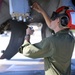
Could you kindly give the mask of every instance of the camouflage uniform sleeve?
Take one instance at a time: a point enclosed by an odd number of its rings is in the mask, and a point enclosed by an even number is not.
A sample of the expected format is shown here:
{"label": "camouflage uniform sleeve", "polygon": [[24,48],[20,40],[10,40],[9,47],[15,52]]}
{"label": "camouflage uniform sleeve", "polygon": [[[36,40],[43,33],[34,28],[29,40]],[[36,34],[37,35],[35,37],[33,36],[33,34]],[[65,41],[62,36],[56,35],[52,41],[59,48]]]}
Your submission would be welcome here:
{"label": "camouflage uniform sleeve", "polygon": [[20,50],[23,54],[25,56],[32,58],[37,58],[48,57],[52,55],[54,51],[53,47],[51,46],[53,46],[49,39],[47,38],[48,39],[44,39],[44,40],[40,42],[35,44],[31,44],[25,40],[24,43],[20,49]]}

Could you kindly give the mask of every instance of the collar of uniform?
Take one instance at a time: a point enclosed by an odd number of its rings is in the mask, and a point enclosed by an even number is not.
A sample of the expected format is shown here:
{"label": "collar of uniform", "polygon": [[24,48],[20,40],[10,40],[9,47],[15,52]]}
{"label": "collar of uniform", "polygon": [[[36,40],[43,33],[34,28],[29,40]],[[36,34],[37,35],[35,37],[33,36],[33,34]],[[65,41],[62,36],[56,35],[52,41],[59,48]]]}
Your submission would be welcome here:
{"label": "collar of uniform", "polygon": [[67,28],[62,30],[61,30],[56,33],[57,34],[62,33],[66,33],[71,29]]}

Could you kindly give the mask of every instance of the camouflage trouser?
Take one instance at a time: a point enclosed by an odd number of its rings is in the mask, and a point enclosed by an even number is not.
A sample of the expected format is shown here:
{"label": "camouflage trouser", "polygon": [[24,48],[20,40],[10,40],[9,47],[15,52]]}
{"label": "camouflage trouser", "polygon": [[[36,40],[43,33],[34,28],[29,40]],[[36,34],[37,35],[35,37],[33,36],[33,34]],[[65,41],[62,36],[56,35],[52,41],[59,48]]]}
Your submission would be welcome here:
{"label": "camouflage trouser", "polygon": [[45,71],[46,75],[63,75],[61,74],[60,74],[58,70],[55,68],[53,64],[51,64],[50,68],[46,73]]}
{"label": "camouflage trouser", "polygon": [[71,75],[70,71],[66,72],[65,74],[60,72],[60,71],[57,70],[53,64],[51,64],[51,67],[48,72],[44,72],[47,74],[45,75]]}

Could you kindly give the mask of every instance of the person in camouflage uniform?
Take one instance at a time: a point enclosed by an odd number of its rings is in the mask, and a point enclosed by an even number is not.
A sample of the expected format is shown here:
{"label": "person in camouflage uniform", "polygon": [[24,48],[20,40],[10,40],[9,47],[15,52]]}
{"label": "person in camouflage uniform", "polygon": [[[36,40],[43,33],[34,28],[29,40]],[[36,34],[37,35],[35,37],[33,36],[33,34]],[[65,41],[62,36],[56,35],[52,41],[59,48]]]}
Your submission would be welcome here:
{"label": "person in camouflage uniform", "polygon": [[48,27],[54,31],[54,34],[53,32],[52,36],[46,38],[41,41],[41,42],[33,44],[30,43],[30,35],[32,35],[34,31],[29,28],[27,28],[26,33],[25,40],[23,44],[22,45],[19,50],[20,50],[21,53],[23,53],[23,55],[31,58],[44,58],[44,59],[45,75],[71,75],[71,59],[74,48],[74,38],[71,32],[70,33],[70,29],[66,26],[68,25],[62,26],[60,20],[61,20],[60,17],[62,16],[58,16],[53,19],[53,17],[49,18],[49,17],[46,13],[38,3],[34,3],[32,7],[32,8],[41,14],[43,15],[41,16],[43,16]]}

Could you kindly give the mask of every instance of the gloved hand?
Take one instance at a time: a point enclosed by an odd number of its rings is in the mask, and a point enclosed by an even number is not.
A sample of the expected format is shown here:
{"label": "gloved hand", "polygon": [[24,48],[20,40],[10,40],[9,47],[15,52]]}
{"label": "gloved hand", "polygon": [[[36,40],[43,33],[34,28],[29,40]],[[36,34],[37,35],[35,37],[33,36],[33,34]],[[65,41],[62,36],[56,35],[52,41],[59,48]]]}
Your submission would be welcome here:
{"label": "gloved hand", "polygon": [[28,27],[26,30],[26,35],[32,35],[34,31],[32,27]]}

